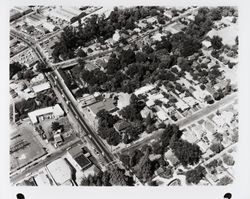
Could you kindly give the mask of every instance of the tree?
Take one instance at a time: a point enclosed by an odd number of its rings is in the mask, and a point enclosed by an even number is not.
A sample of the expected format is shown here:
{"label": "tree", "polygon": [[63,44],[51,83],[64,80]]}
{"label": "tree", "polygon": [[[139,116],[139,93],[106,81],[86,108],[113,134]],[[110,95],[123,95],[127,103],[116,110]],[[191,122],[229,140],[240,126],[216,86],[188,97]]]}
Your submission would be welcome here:
{"label": "tree", "polygon": [[81,58],[88,56],[87,55],[87,53],[83,50],[80,48],[77,52],[77,56]]}
{"label": "tree", "polygon": [[120,63],[126,65],[128,65],[134,62],[135,62],[135,54],[133,50],[129,49],[127,50],[122,51],[121,55],[120,56]]}
{"label": "tree", "polygon": [[138,101],[138,99],[135,95],[131,95],[130,101],[130,105],[127,106],[122,109],[119,114],[124,118],[132,122],[136,120],[142,121],[142,117],[140,113],[140,112],[144,107],[144,105],[140,105],[142,104]]}
{"label": "tree", "polygon": [[215,153],[220,153],[223,149],[224,151],[224,146],[220,143],[213,143],[210,147],[211,150]]}
{"label": "tree", "polygon": [[61,128],[61,126],[59,122],[52,122],[51,127],[52,130],[55,131],[56,131]]}
{"label": "tree", "polygon": [[166,124],[163,122],[159,124],[158,127],[159,129],[163,129],[166,128]]}
{"label": "tree", "polygon": [[222,42],[222,38],[218,36],[214,35],[216,36],[213,36],[212,40],[211,38],[211,44],[213,48],[217,50],[221,49],[222,45],[223,46]]}
{"label": "tree", "polygon": [[165,148],[169,146],[171,138],[174,136],[172,135],[176,135],[175,134],[179,136],[177,137],[180,137],[182,133],[179,129],[178,126],[174,125],[168,125],[165,130],[164,130],[162,135],[161,137],[162,143],[162,147],[166,147]]}
{"label": "tree", "polygon": [[152,118],[150,112],[145,119],[145,122],[146,126],[150,126],[154,123],[154,119]]}
{"label": "tree", "polygon": [[186,172],[186,180],[188,184],[194,183],[192,184],[198,184],[203,177],[205,177],[206,173],[206,169],[205,168],[201,166],[198,166],[194,169],[190,170]]}
{"label": "tree", "polygon": [[25,67],[18,62],[13,62],[15,63],[11,63],[9,66],[10,71],[9,74],[9,75],[10,80],[13,76],[24,68]]}
{"label": "tree", "polygon": [[98,111],[96,115],[99,120],[98,121],[99,127],[103,128],[107,127],[108,128],[114,127],[113,126],[117,121],[118,123],[119,118],[118,116],[114,116],[112,115],[107,111],[103,109],[104,110],[100,110],[99,113]]}
{"label": "tree", "polygon": [[119,186],[117,185],[121,186],[125,186],[127,185],[126,178],[125,173],[124,175],[125,171],[121,169],[120,169],[117,167],[112,167],[112,169],[110,171],[110,182],[112,185]]}
{"label": "tree", "polygon": [[141,169],[137,170],[137,174],[138,178],[142,179],[142,181],[148,181],[152,176],[154,172],[152,165],[152,162],[149,160],[148,160],[139,168]]}
{"label": "tree", "polygon": [[36,65],[36,70],[39,72],[43,72],[47,69],[46,65],[41,62],[38,62],[37,67]]}
{"label": "tree", "polygon": [[239,40],[237,35],[235,39],[235,44],[238,45],[239,44]]}
{"label": "tree", "polygon": [[198,145],[190,143],[181,139],[177,140],[175,138],[175,141],[171,142],[170,147],[173,151],[176,156],[182,164],[183,166],[192,165],[198,163],[202,154],[202,153]]}
{"label": "tree", "polygon": [[121,154],[120,157],[120,159],[125,166],[129,167],[130,163],[130,156],[129,155]]}
{"label": "tree", "polygon": [[144,155],[141,151],[141,150],[136,149],[131,155],[130,162],[130,167],[133,167],[138,164],[141,159],[143,156]]}
{"label": "tree", "polygon": [[218,183],[217,184],[217,185],[221,185],[224,186],[230,184],[232,184],[233,180],[233,179],[228,176],[223,176],[225,177],[222,177]]}
{"label": "tree", "polygon": [[135,56],[136,58],[136,62],[139,63],[145,63],[147,61],[148,57],[149,56],[145,53],[144,52],[138,51]]}
{"label": "tree", "polygon": [[223,157],[223,162],[228,165],[231,166],[233,166],[235,162],[233,156],[229,154],[224,154]]}
{"label": "tree", "polygon": [[221,20],[222,18],[221,12],[219,8],[215,8],[211,10],[210,13],[211,20]]}
{"label": "tree", "polygon": [[138,139],[138,136],[140,132],[137,131],[135,127],[131,126],[127,128],[126,128],[124,133],[127,137],[127,143],[129,143],[133,141]]}
{"label": "tree", "polygon": [[109,60],[106,66],[107,72],[109,74],[113,74],[115,73],[121,68],[119,60],[115,57],[117,56],[110,56]]}
{"label": "tree", "polygon": [[113,128],[108,129],[110,130],[109,137],[106,138],[107,141],[109,145],[117,146],[122,140],[122,138],[120,134]]}

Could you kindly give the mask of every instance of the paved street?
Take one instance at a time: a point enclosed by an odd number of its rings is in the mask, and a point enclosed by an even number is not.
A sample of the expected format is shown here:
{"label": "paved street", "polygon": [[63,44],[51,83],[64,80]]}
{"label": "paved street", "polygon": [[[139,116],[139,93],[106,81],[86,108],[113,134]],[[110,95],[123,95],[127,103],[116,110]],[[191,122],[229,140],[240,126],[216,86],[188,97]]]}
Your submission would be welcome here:
{"label": "paved street", "polygon": [[[220,108],[227,105],[228,104],[232,103],[236,98],[237,97],[237,93],[234,93],[229,96],[227,96],[221,100],[212,105],[205,107],[205,108],[198,111],[190,116],[183,119],[177,122],[176,124],[182,129],[191,124],[197,120],[202,118],[203,117],[207,116]],[[162,131],[157,131],[157,132],[139,142],[135,143],[128,147],[120,150],[116,151],[116,153],[125,153],[131,150],[136,150],[134,149],[139,148],[151,141],[151,140],[160,138],[161,134],[162,136]]]}
{"label": "paved street", "polygon": [[63,146],[55,152],[53,154],[49,154],[45,156],[47,158],[41,158],[33,162],[32,163],[32,164],[22,169],[21,170],[20,172],[16,172],[16,173],[10,176],[10,180],[12,184],[14,184],[25,177],[27,174],[32,173],[37,171],[41,168],[47,165],[52,162],[56,159],[62,156],[66,151],[66,150],[68,147],[78,145],[76,144],[80,142],[80,140],[76,141],[74,141],[70,142]]}

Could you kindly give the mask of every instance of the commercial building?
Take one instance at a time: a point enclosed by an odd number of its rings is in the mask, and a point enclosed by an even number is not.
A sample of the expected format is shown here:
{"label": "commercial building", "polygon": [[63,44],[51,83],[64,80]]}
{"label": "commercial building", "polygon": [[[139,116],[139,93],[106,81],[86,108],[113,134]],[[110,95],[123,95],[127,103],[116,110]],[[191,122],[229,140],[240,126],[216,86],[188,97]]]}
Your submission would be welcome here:
{"label": "commercial building", "polygon": [[56,183],[57,185],[61,185],[72,179],[72,172],[70,167],[67,163],[65,159],[60,158],[47,165],[49,172]]}
{"label": "commercial building", "polygon": [[111,112],[115,110],[116,108],[116,107],[113,103],[113,99],[105,99],[104,101],[98,102],[89,106],[87,107],[89,108],[87,108],[89,112],[94,116],[92,117],[96,117],[96,114],[101,110],[105,110],[109,112]]}
{"label": "commercial building", "polygon": [[84,156],[83,151],[80,146],[76,146],[72,148],[67,151],[67,159],[74,168],[78,170],[82,170],[88,168],[91,164],[90,160]]}
{"label": "commercial building", "polygon": [[30,67],[35,64],[38,60],[38,58],[32,49],[29,48],[19,53],[12,57],[11,56],[10,63],[18,62],[22,65],[27,65],[25,66]]}
{"label": "commercial building", "polygon": [[50,88],[50,86],[49,82],[45,82],[45,83],[40,84],[32,87],[32,90],[36,93],[38,93],[42,91],[46,90]]}
{"label": "commercial building", "polygon": [[37,175],[34,176],[34,179],[38,187],[39,186],[52,186],[56,183],[52,180],[52,178],[48,172],[47,172],[45,168],[43,168],[39,170]]}
{"label": "commercial building", "polygon": [[44,118],[49,118],[53,117],[58,118],[64,115],[64,112],[60,106],[61,105],[56,104],[55,106],[49,107],[44,108],[33,111],[29,113],[28,114],[29,117],[32,123],[35,124],[39,123],[40,120],[44,120]]}

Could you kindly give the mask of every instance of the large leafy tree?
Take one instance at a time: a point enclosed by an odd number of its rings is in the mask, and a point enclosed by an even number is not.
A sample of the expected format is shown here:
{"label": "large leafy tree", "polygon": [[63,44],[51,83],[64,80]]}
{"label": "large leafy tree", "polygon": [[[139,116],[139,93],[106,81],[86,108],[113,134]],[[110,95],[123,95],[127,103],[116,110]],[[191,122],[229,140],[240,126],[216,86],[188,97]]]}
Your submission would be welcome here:
{"label": "large leafy tree", "polygon": [[205,177],[206,173],[206,169],[205,168],[201,166],[197,166],[197,167],[193,169],[186,172],[186,180],[188,184],[198,184],[203,177]]}
{"label": "large leafy tree", "polygon": [[212,40],[211,38],[211,44],[213,48],[217,50],[221,49],[222,45],[223,46],[222,42],[222,38],[218,36],[214,35],[216,36],[213,36]]}
{"label": "large leafy tree", "polygon": [[193,165],[199,162],[199,161],[201,157],[202,153],[198,145],[190,143],[181,139],[175,139],[175,140],[171,142],[170,147],[173,151],[176,156],[182,164],[184,166]]}

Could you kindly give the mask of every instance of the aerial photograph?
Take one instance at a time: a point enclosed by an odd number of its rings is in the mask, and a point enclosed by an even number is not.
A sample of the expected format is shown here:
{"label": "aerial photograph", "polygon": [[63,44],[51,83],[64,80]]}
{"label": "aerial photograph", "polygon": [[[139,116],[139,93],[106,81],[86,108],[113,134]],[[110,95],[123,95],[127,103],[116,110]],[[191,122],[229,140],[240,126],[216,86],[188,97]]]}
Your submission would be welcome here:
{"label": "aerial photograph", "polygon": [[211,7],[199,6],[132,6],[53,6],[31,5],[29,6],[14,6],[9,11],[9,40],[9,91],[10,95],[9,106],[10,145],[9,150],[10,167],[9,171],[10,185],[15,186],[148,186],[217,186],[233,184],[235,180],[235,164],[237,164],[238,125],[239,121],[238,108],[238,84],[237,80],[238,62],[238,7],[224,6]]}

